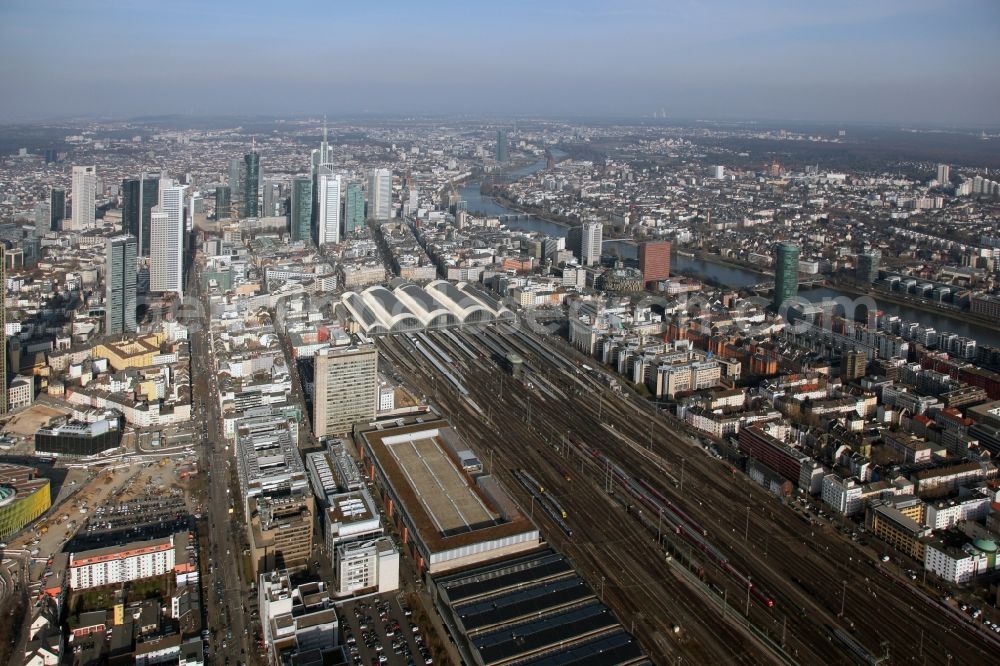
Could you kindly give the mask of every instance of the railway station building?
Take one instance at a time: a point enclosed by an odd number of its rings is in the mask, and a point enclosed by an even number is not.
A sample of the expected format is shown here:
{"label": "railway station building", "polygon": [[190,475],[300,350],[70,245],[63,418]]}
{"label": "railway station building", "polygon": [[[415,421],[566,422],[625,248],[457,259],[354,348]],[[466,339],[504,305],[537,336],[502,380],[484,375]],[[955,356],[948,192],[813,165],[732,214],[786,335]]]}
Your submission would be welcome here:
{"label": "railway station building", "polygon": [[476,473],[463,468],[459,454],[470,449],[445,419],[401,419],[393,422],[375,424],[355,432],[366,470],[382,495],[388,518],[396,522],[405,548],[409,549],[421,572],[437,573],[488,562],[537,548],[541,544],[539,531],[490,475]]}

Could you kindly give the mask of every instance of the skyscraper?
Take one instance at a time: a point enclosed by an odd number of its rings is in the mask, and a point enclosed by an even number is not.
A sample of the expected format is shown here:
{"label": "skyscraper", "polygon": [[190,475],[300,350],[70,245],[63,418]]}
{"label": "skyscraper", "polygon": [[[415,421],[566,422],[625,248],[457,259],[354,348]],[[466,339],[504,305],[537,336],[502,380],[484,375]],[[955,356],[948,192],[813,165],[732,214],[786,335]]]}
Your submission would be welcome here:
{"label": "skyscraper", "polygon": [[215,214],[216,220],[225,219],[231,217],[232,193],[232,188],[229,186],[217,186],[215,194]]}
{"label": "skyscraper", "polygon": [[[58,230],[61,222],[65,217],[65,190],[62,189],[52,188],[49,196],[51,219],[49,230],[54,231]],[[39,229],[39,235],[41,235],[42,229]]]}
{"label": "skyscraper", "polygon": [[341,185],[342,177],[338,174],[329,173],[329,166],[323,166],[317,177],[318,181],[317,204],[318,203],[316,237],[315,241],[318,246],[328,243],[338,243],[340,239]]}
{"label": "skyscraper", "polygon": [[105,335],[115,335],[136,331],[136,298],[137,282],[136,263],[138,242],[134,236],[123,235],[107,239],[106,244],[106,271],[105,280],[106,294]]}
{"label": "skyscraper", "polygon": [[314,364],[314,393],[313,397],[314,413],[313,425],[316,438],[348,432],[356,421],[372,421],[375,416],[378,386],[377,376],[378,362],[378,353],[374,344],[360,344],[347,348],[327,348],[317,353]]}
{"label": "skyscraper", "polygon": [[289,215],[290,227],[290,236],[292,241],[305,241],[311,237],[311,229],[313,194],[313,188],[312,179],[306,176],[300,176],[293,179],[291,187],[291,202]]}
{"label": "skyscraper", "polygon": [[243,202],[243,217],[258,217],[259,171],[259,154],[253,150],[244,156]]}
{"label": "skyscraper", "polygon": [[365,205],[363,189],[361,184],[357,182],[349,182],[346,187],[344,224],[345,228],[345,234],[350,234],[359,229],[364,227],[365,215]]}
{"label": "skyscraper", "polygon": [[36,238],[50,230],[51,220],[51,207],[48,201],[36,203],[34,211],[35,230],[34,235]]}
{"label": "skyscraper", "polygon": [[599,264],[602,251],[602,240],[603,224],[598,221],[592,221],[583,223],[581,239],[581,262],[583,265],[592,266]]}
{"label": "skyscraper", "polygon": [[92,166],[72,166],[72,230],[79,231],[92,228],[95,223],[96,191],[96,168]]}
{"label": "skyscraper", "polygon": [[241,199],[242,195],[241,184],[244,178],[243,161],[238,158],[234,158],[230,160],[228,171],[228,178],[231,196],[237,200]]}
{"label": "skyscraper", "polygon": [[867,252],[857,255],[856,277],[858,281],[868,284],[871,284],[878,280],[879,267],[881,255],[878,251]]}
{"label": "skyscraper", "polygon": [[509,143],[506,130],[500,129],[497,133],[496,156],[496,161],[501,163],[509,161]]}
{"label": "skyscraper", "polygon": [[641,244],[639,250],[639,269],[643,274],[644,283],[655,282],[668,279],[670,271],[671,245],[669,241],[650,241]]}
{"label": "skyscraper", "polygon": [[184,202],[185,187],[174,184],[172,180],[161,180],[159,187],[159,205],[154,208],[151,218],[150,271],[150,291],[183,293]]}
{"label": "skyscraper", "polygon": [[127,179],[122,181],[122,215],[124,231],[136,238],[139,256],[149,256],[151,211],[159,202],[159,179],[142,176],[138,179]]}
{"label": "skyscraper", "polygon": [[387,169],[373,169],[369,175],[368,188],[368,217],[378,220],[386,220],[390,217],[392,198],[392,172]]}
{"label": "skyscraper", "polygon": [[868,359],[865,352],[857,350],[848,350],[843,353],[841,360],[841,375],[843,380],[848,381],[859,379],[865,375],[867,366]]}
{"label": "skyscraper", "polygon": [[3,344],[0,348],[0,391],[0,414],[6,414],[8,407],[7,358],[6,311],[6,246],[0,241],[0,340]]}
{"label": "skyscraper", "polygon": [[937,179],[940,184],[945,185],[950,184],[950,166],[946,164],[938,164],[937,167]]}
{"label": "skyscraper", "polygon": [[263,192],[262,196],[263,202],[263,208],[261,212],[262,217],[280,216],[281,194],[281,187],[280,183],[269,179],[265,179],[263,185]]}
{"label": "skyscraper", "polygon": [[782,243],[776,246],[775,255],[775,284],[773,298],[773,306],[776,311],[780,309],[783,303],[796,296],[798,287],[798,267],[800,250],[798,246],[790,243]]}

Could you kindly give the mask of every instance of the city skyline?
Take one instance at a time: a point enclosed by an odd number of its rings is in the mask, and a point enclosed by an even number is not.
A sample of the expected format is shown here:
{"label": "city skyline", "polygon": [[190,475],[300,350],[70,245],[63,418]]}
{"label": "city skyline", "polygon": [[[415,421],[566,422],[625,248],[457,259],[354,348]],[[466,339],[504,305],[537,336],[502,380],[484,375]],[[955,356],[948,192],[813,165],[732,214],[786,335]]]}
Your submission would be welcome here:
{"label": "city skyline", "polygon": [[[938,4],[925,2],[849,3],[820,8],[785,2],[715,4],[628,2],[609,7],[596,3],[512,3],[500,15],[450,2],[422,8],[388,1],[375,8],[300,2],[278,8],[240,7],[226,1],[208,9],[189,2],[164,8],[108,1],[97,12],[61,2],[7,3],[0,10],[0,79],[17,92],[0,105],[0,122],[57,117],[163,114],[308,113],[465,113],[620,116],[631,117],[786,119],[809,121],[939,123],[976,126],[1000,124],[1000,84],[984,65],[1000,55],[1000,5],[982,0],[963,0],[942,13]],[[340,26],[338,40],[286,43],[280,35],[300,35],[330,20]],[[295,63],[348,59],[360,66],[307,75]],[[153,49],[183,54],[169,67],[150,71],[141,56]],[[414,39],[382,40],[377,27],[388,22],[406,27]],[[185,31],[148,34],[142,27],[185,18]],[[185,94],[177,96],[175,82],[183,78]],[[446,30],[449,40],[426,39]],[[218,86],[221,71],[230,85]]]}

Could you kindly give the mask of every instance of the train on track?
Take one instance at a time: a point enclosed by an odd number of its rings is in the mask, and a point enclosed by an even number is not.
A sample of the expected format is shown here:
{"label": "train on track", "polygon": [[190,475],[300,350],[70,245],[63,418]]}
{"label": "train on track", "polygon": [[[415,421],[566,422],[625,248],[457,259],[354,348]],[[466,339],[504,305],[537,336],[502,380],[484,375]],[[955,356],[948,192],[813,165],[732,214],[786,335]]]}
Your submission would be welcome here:
{"label": "train on track", "polygon": [[510,470],[514,477],[529,493],[550,518],[563,532],[567,537],[572,537],[573,531],[566,522],[567,513],[559,501],[550,494],[545,492],[544,487],[531,475],[523,469]]}

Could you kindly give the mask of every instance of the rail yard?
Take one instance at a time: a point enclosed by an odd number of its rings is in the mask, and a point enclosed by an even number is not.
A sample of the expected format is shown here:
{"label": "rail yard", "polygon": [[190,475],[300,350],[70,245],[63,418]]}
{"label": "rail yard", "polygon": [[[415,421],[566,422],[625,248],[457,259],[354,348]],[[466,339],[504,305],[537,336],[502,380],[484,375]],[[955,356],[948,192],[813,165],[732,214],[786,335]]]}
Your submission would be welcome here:
{"label": "rail yard", "polygon": [[[1000,646],[940,605],[936,599],[881,564],[873,555],[828,527],[807,525],[794,511],[740,473],[676,421],[630,393],[611,390],[600,371],[588,367],[563,345],[508,324],[469,330],[386,336],[378,342],[384,359],[417,391],[436,404],[477,450],[486,465],[540,525],[548,542],[567,555],[657,663],[949,663],[988,663]],[[510,357],[518,360],[517,378],[510,375]]]}

